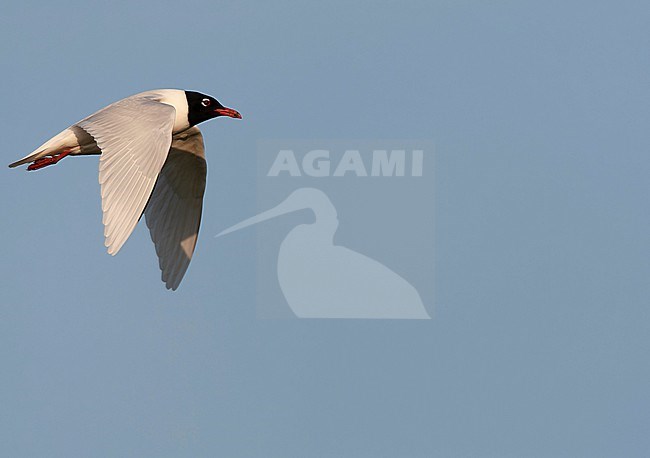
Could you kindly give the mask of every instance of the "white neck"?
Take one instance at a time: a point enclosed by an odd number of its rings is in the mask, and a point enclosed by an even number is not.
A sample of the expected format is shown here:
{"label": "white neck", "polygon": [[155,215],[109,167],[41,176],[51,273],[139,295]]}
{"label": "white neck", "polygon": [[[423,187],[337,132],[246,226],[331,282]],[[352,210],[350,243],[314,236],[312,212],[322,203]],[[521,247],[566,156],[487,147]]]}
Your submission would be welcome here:
{"label": "white neck", "polygon": [[176,115],[173,130],[173,134],[184,131],[190,127],[188,117],[188,106],[185,91],[174,89],[162,89],[149,91],[139,94],[140,95],[152,96],[160,102],[173,106],[176,111]]}

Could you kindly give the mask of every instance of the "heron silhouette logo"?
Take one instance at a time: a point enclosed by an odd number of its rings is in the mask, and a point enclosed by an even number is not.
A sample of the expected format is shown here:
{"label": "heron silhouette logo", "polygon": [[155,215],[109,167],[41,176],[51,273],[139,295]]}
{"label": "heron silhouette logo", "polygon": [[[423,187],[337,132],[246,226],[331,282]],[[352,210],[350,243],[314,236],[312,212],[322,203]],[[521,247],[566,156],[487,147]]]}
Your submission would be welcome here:
{"label": "heron silhouette logo", "polygon": [[346,247],[335,245],[333,240],[339,224],[336,209],[326,194],[319,189],[304,187],[291,192],[287,198],[275,207],[243,221],[221,232],[218,237],[276,217],[302,209],[311,209],[315,217],[314,223],[298,225],[289,232],[280,244],[277,265],[277,277],[282,292],[291,310],[300,318],[391,318],[424,319],[430,318],[416,289],[406,280],[379,261]]}
{"label": "heron silhouette logo", "polygon": [[257,242],[255,250],[242,248],[241,253],[249,253],[256,268],[254,278],[246,279],[255,298],[257,317],[264,318],[418,319],[430,319],[433,313],[433,266],[434,254],[433,231],[433,145],[428,140],[324,140],[276,139],[258,141],[255,186],[249,181],[242,182],[242,192],[256,191],[256,207],[241,214],[216,236],[223,246],[227,243],[237,244],[254,233]]}

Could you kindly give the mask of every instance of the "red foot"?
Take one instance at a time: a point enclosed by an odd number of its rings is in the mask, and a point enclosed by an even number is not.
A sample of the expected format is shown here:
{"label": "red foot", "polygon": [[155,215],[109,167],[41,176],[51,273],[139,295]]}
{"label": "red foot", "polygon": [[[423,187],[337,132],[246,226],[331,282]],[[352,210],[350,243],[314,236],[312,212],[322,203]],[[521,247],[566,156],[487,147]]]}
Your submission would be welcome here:
{"label": "red foot", "polygon": [[68,151],[64,151],[60,153],[53,156],[48,156],[38,159],[28,166],[27,170],[30,171],[37,170],[45,167],[51,165],[55,164],[65,157],[71,153]]}

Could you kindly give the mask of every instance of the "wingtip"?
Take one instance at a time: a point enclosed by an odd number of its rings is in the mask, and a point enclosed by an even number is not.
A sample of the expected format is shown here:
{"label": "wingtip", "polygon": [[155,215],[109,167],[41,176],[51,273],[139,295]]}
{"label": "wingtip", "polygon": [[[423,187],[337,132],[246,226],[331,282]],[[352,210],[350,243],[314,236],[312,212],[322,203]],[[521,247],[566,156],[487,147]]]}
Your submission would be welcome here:
{"label": "wingtip", "polygon": [[165,278],[161,278],[164,283],[167,290],[176,291],[180,285],[180,281],[173,281],[172,279],[166,280]]}
{"label": "wingtip", "polygon": [[107,253],[112,256],[115,256],[119,250],[119,248],[116,248],[115,245],[111,245],[106,239],[105,244],[106,249],[107,247]]}

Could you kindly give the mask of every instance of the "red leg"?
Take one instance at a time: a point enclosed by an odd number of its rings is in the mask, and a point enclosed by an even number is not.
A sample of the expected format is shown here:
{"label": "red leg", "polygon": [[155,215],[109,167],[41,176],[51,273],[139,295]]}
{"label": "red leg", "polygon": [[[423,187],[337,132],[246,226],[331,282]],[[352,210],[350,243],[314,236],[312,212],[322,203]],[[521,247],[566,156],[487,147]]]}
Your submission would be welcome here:
{"label": "red leg", "polygon": [[60,153],[52,156],[48,156],[37,159],[33,163],[28,166],[27,170],[30,171],[37,170],[47,166],[55,164],[65,157],[71,153],[68,151],[64,151]]}

